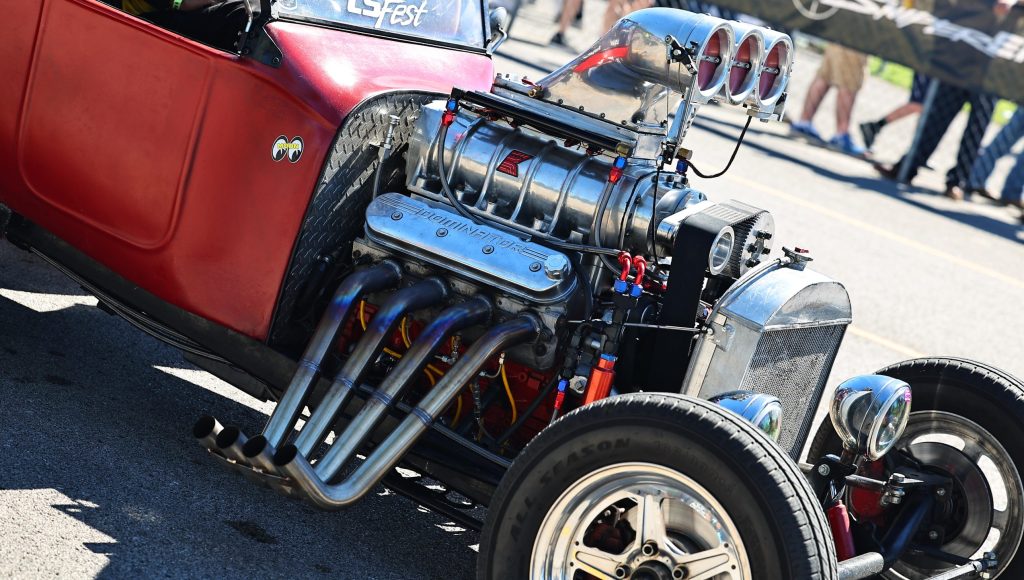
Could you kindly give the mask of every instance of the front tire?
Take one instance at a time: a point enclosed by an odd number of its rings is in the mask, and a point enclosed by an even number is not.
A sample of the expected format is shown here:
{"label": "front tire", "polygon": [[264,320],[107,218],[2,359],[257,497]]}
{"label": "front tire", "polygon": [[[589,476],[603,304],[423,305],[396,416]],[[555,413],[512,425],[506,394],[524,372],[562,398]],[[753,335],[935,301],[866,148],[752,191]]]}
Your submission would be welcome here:
{"label": "front tire", "polygon": [[[993,577],[1024,579],[1024,559],[1019,550],[1024,528],[1024,489],[1020,480],[1024,469],[1024,382],[998,369],[970,360],[954,358],[927,358],[904,361],[882,369],[877,373],[905,381],[912,387],[912,410],[905,433],[894,447],[908,453],[930,469],[936,469],[952,478],[956,486],[945,512],[952,516],[936,523],[942,550],[967,558],[976,557],[979,552],[995,551],[1000,563]],[[953,566],[932,558],[909,554],[884,575],[889,578],[928,578]],[[811,445],[808,459],[812,462],[826,454],[841,452],[841,443],[830,422],[825,420]]]}
{"label": "front tire", "polygon": [[477,577],[485,579],[653,578],[666,577],[750,579],[835,579],[838,575],[833,543],[824,515],[805,478],[784,451],[749,424],[712,403],[676,394],[629,394],[607,399],[572,412],[542,433],[524,449],[502,481],[491,504],[480,545]]}

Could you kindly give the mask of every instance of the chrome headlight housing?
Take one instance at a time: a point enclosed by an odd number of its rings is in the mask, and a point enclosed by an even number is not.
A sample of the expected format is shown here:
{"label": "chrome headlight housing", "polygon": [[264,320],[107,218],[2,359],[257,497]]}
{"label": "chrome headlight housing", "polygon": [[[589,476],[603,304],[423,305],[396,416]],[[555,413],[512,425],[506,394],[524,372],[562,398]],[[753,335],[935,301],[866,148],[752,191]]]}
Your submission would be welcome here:
{"label": "chrome headlight housing", "polygon": [[861,375],[845,381],[837,388],[830,410],[830,418],[843,443],[844,449],[848,452],[863,456],[873,462],[885,455],[895,444],[903,433],[909,417],[911,404],[911,387],[903,381],[882,375]]}
{"label": "chrome headlight housing", "polygon": [[752,424],[767,435],[774,441],[778,442],[781,432],[781,423],[783,408],[778,398],[770,395],[748,391],[734,391],[736,392],[725,393],[712,398],[711,401],[740,416]]}

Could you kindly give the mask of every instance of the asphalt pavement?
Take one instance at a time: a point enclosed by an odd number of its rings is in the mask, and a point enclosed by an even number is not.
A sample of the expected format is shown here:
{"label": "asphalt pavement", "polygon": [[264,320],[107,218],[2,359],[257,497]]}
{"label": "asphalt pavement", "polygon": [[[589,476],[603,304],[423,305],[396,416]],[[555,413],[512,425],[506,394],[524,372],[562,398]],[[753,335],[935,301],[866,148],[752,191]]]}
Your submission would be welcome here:
{"label": "asphalt pavement", "polygon": [[[328,514],[258,487],[218,466],[192,440],[189,431],[196,417],[208,412],[251,433],[259,429],[271,408],[184,362],[179,353],[96,308],[96,300],[37,258],[0,243],[0,576],[17,578],[262,577],[409,578],[455,579],[472,577],[477,535],[380,488],[349,510]],[[985,203],[955,202],[925,190],[903,190],[876,178],[866,162],[787,138],[784,124],[754,125],[730,172],[720,179],[693,181],[713,199],[737,199],[771,210],[777,223],[777,244],[809,248],[815,260],[812,267],[845,283],[853,299],[855,319],[837,361],[831,382],[913,356],[944,354],[974,357],[1024,377],[1024,234],[1010,211]],[[744,117],[734,110],[708,106],[686,144],[695,151],[694,162],[706,172],[724,165]],[[528,40],[512,40],[502,51],[516,59],[498,58],[498,69],[535,73],[567,60],[569,52]],[[924,175],[926,186],[937,176]]]}

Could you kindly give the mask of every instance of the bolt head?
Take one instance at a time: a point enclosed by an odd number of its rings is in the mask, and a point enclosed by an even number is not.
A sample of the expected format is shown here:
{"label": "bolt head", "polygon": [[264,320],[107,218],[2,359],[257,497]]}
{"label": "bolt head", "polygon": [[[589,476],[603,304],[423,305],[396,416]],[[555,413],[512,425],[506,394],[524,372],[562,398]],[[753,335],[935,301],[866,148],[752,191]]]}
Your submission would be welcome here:
{"label": "bolt head", "polygon": [[543,265],[539,262],[534,262],[530,264],[529,268],[531,272],[538,272],[542,269]]}
{"label": "bolt head", "polygon": [[641,551],[645,556],[651,556],[655,555],[658,551],[658,547],[656,543],[652,541],[649,541],[642,546]]}
{"label": "bolt head", "polygon": [[688,569],[684,566],[680,565],[675,568],[672,573],[672,577],[675,579],[680,580],[686,579],[688,575]]}
{"label": "bolt head", "polygon": [[482,248],[482,252],[485,254],[491,254],[493,253],[495,248],[491,245],[487,245]]}
{"label": "bolt head", "polygon": [[440,228],[436,231],[436,235],[439,237],[444,237],[448,235],[448,230],[445,228]]}
{"label": "bolt head", "polygon": [[[546,276],[552,280],[562,280],[568,275],[570,266],[568,259],[563,254],[551,254],[544,261],[543,266]],[[531,264],[531,270],[536,271],[540,270],[534,270]]]}
{"label": "bolt head", "polygon": [[818,466],[817,471],[820,475],[825,477],[829,476],[831,471],[829,466],[827,464],[823,464]]}
{"label": "bolt head", "polygon": [[616,578],[628,578],[630,571],[628,567],[620,565],[616,568],[614,573]]}
{"label": "bolt head", "polygon": [[944,497],[946,494],[946,490],[943,488],[937,488],[935,494],[940,497]]}
{"label": "bolt head", "polygon": [[939,536],[938,532],[934,530],[933,530],[928,533],[928,535],[929,539],[933,540],[937,540]]}
{"label": "bolt head", "polygon": [[403,216],[402,212],[397,211],[391,214],[391,219],[396,221],[400,220],[404,217]]}

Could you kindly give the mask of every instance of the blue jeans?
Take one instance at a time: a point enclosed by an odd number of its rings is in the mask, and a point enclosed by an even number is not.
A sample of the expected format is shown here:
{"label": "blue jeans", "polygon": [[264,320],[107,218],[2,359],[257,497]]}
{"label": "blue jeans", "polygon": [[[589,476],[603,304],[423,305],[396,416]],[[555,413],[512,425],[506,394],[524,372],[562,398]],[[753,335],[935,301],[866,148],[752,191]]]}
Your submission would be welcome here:
{"label": "blue jeans", "polygon": [[[1024,135],[1024,107],[1019,107],[1005,126],[1001,129],[992,142],[985,146],[972,166],[968,184],[969,188],[982,189],[990,176],[997,161],[1002,157],[1008,154],[1012,148]],[[1018,156],[1015,163],[1004,184],[1000,198],[1005,201],[1020,201],[1024,192],[1024,154]]]}

